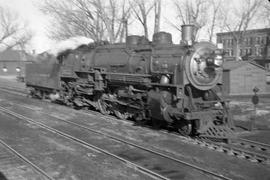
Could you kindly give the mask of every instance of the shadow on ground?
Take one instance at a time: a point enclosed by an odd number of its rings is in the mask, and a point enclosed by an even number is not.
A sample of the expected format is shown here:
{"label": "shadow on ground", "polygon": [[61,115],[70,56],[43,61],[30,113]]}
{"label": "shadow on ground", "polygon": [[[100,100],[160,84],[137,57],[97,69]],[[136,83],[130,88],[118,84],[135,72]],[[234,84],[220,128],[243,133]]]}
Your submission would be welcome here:
{"label": "shadow on ground", "polygon": [[0,172],[0,180],[8,180],[2,172]]}

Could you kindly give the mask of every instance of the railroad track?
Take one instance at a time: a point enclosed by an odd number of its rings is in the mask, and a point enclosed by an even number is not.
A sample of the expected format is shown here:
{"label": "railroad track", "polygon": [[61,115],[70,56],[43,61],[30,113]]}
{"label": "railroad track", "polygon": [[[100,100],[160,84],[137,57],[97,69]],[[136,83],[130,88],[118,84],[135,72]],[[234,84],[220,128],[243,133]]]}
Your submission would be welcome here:
{"label": "railroad track", "polygon": [[263,143],[259,142],[246,139],[242,138],[237,138],[237,141],[231,143],[234,143],[238,145],[243,146],[247,148],[256,150],[257,151],[263,152],[267,155],[269,156],[270,154],[270,145],[268,144]]}
{"label": "railroad track", "polygon": [[[269,165],[270,163],[270,158],[269,153],[270,149],[270,145],[262,143],[241,138],[234,139],[231,144],[226,144],[213,141],[212,141],[208,139],[202,139],[186,137],[181,136],[178,134],[171,132],[168,133],[166,130],[161,130],[160,132],[170,135],[180,137],[182,138],[184,142],[192,144],[196,144],[200,146],[201,147],[220,152],[225,153],[231,156],[234,156],[240,159],[245,159],[250,161],[251,162],[264,164]],[[112,116],[105,116],[98,112],[90,110],[86,110],[89,112],[82,111],[78,111],[84,114],[93,116],[93,114],[98,116],[103,119],[107,121],[110,120],[119,120]],[[92,113],[87,113],[90,112]]]}
{"label": "railroad track", "polygon": [[[49,126],[45,124],[24,116],[0,106],[0,110],[18,118],[34,124],[43,128],[49,131],[57,134],[73,141],[85,147],[93,149],[113,157],[128,164],[130,166],[138,170],[143,173],[148,175],[156,179],[178,179],[181,177],[177,175],[180,174],[181,176],[183,172],[177,172],[178,170],[194,171],[195,174],[198,173],[202,175],[208,179],[209,177],[221,179],[232,179],[222,175],[208,170],[168,155],[149,149],[110,135],[95,130],[77,123],[71,122],[67,122],[66,120],[62,120],[66,123],[81,129],[87,130],[99,135],[99,137],[104,137],[111,140],[115,143],[121,143],[121,146],[126,145],[124,154],[119,155],[119,153],[114,149],[110,149],[110,151],[105,148],[91,144],[80,138],[74,136],[55,128]],[[171,167],[168,169],[164,168],[162,164],[170,164]],[[138,160],[142,157],[146,157],[142,161]],[[154,167],[153,164],[154,161],[160,163],[154,163]],[[128,146],[133,148],[126,148]]]}
{"label": "railroad track", "polygon": [[[238,142],[238,139],[232,140],[235,142],[228,144],[211,141],[207,139],[202,139],[200,140],[196,139],[189,142],[196,144],[197,144],[202,147],[205,147],[211,150],[214,150],[220,152],[225,153],[231,156],[234,156],[240,159],[245,159],[251,161],[249,162],[259,163],[267,165],[270,165],[270,155],[265,153],[266,151],[269,152],[269,148],[264,147],[265,151],[259,151],[261,152],[256,151],[253,149],[248,148],[245,146],[239,144],[241,144],[239,140]],[[252,146],[256,147],[255,146],[254,143]]]}
{"label": "railroad track", "polygon": [[[219,152],[225,153],[231,156],[234,156],[240,159],[245,159],[251,161],[249,162],[259,163],[263,164],[270,165],[270,145],[268,144],[241,138],[237,138],[233,140],[230,144],[221,143],[209,140],[210,139],[205,139],[193,138],[182,136],[175,132],[168,132],[168,130],[160,130],[160,132],[180,138],[181,137],[185,143],[196,144],[202,147]],[[91,110],[87,110],[89,111],[93,114],[95,114],[99,116],[103,119],[108,121],[108,116],[104,116],[97,112]],[[111,120],[119,120],[111,116],[109,116],[110,121]],[[87,112],[83,112],[83,114],[88,114]]]}
{"label": "railroad track", "polygon": [[[32,175],[32,178],[53,180],[55,178],[52,178],[49,174],[44,171],[30,160],[21,154],[9,145],[2,140],[0,138],[0,168],[1,170],[5,170],[5,168],[8,172],[12,171],[11,174],[12,177],[10,178],[18,179],[24,175],[21,174],[27,170],[34,170],[35,174],[36,172],[37,174]],[[2,166],[2,163],[4,163],[4,166]],[[23,169],[21,172],[20,169]]]}

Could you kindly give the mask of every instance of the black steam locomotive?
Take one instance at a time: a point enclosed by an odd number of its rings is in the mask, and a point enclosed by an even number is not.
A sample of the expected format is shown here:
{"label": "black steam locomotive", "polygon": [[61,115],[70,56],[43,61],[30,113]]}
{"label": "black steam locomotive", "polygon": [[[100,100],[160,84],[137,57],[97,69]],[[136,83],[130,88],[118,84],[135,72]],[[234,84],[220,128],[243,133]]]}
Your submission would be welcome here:
{"label": "black steam locomotive", "polygon": [[39,56],[39,60],[34,63],[26,65],[25,79],[27,88],[28,86],[32,95],[42,98],[50,98],[51,100],[78,107],[93,107],[99,110],[103,114],[112,114],[121,119],[131,119],[141,122],[150,122],[155,126],[167,125],[174,128],[183,135],[197,135],[203,137],[226,139],[230,138],[233,133],[231,119],[225,101],[219,97],[217,91],[222,75],[222,49],[217,48],[214,44],[207,42],[193,42],[193,25],[186,25],[182,27],[182,39],[180,44],[173,44],[171,34],[165,32],[161,32],[154,34],[152,43],[144,37],[138,36],[128,36],[125,43],[117,44],[95,43],[81,46],[73,50],[67,50],[60,53],[56,56],[47,55]]}

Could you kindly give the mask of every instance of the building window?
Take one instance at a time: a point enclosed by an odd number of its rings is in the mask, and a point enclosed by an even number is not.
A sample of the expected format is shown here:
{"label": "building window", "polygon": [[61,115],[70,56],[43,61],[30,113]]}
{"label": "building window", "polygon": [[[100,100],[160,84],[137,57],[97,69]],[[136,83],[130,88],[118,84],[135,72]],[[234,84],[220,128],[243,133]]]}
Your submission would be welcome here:
{"label": "building window", "polygon": [[269,84],[270,84],[270,76],[268,75],[266,75],[266,83]]}
{"label": "building window", "polygon": [[225,51],[225,55],[228,56],[229,56],[229,49],[226,49]]}
{"label": "building window", "polygon": [[260,44],[261,38],[262,37],[256,37],[256,44]]}
{"label": "building window", "polygon": [[252,54],[252,52],[251,48],[248,48],[247,50],[247,54],[250,55]]}
{"label": "building window", "polygon": [[266,63],[265,66],[265,68],[269,70],[270,68],[270,63]]}
{"label": "building window", "polygon": [[233,44],[233,39],[228,39],[228,46],[232,46]]}
{"label": "building window", "polygon": [[257,47],[255,47],[255,55],[258,56],[259,56],[259,48]]}
{"label": "building window", "polygon": [[252,45],[252,37],[247,37],[249,38],[245,38],[244,43],[247,45]]}
{"label": "building window", "polygon": [[226,40],[223,39],[222,42],[222,43],[225,48],[226,44]]}
{"label": "building window", "polygon": [[258,48],[258,56],[262,56],[262,54],[263,48]]}
{"label": "building window", "polygon": [[224,52],[226,52],[226,55],[232,57],[234,52],[233,53],[233,49],[228,49]]}
{"label": "building window", "polygon": [[253,38],[251,37],[250,36],[249,41],[250,45],[254,44],[253,43]]}
{"label": "building window", "polygon": [[270,63],[266,63],[265,66],[266,69],[270,70]]}
{"label": "building window", "polygon": [[261,37],[261,44],[266,44],[266,37]]}
{"label": "building window", "polygon": [[227,39],[223,40],[223,45],[232,46],[234,43],[233,39]]}
{"label": "building window", "polygon": [[250,42],[248,41],[250,41],[249,38],[245,37],[247,38],[244,38],[243,43],[245,45],[249,45]]}
{"label": "building window", "polygon": [[245,49],[245,55],[248,55],[248,49]]}

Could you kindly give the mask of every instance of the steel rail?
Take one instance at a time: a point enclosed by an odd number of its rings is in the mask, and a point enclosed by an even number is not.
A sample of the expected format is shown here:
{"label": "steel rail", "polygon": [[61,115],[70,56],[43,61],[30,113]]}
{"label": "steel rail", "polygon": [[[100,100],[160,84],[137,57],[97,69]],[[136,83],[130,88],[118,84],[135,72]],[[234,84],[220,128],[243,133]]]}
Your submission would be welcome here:
{"label": "steel rail", "polygon": [[[204,141],[200,141],[199,139],[195,139],[184,137],[174,133],[169,133],[163,130],[159,132],[185,138],[186,138],[187,142],[194,144],[198,144],[201,146],[206,146],[207,148],[214,149],[211,147],[215,146],[214,150],[221,151],[221,148],[224,153],[229,152],[235,156],[241,158],[245,157],[243,158],[249,159],[253,162],[266,162],[266,164],[269,164],[270,158],[270,157],[266,156],[266,155],[251,151],[242,148],[226,145],[222,145],[210,140]],[[270,145],[245,139],[241,138],[237,138],[236,140],[243,141],[259,145],[260,146],[264,146],[269,147]],[[92,110],[87,110],[89,111],[96,115],[98,114],[103,119],[107,121],[109,117]],[[91,116],[93,116],[92,114],[82,111],[78,111],[79,113],[84,114]],[[118,119],[112,116],[109,116],[110,119],[112,120],[116,120]],[[30,107],[26,107],[24,108],[28,108]],[[7,92],[11,93],[10,91]],[[53,117],[56,118],[58,117]],[[207,143],[206,145],[204,144]]]}
{"label": "steel rail", "polygon": [[29,160],[24,156],[18,152],[13,148],[0,139],[0,144],[1,144],[7,149],[10,151],[15,155],[28,164],[32,167],[41,175],[46,177],[46,178],[50,180],[54,180],[54,178],[53,178],[44,171],[39,167]]}
{"label": "steel rail", "polygon": [[250,159],[255,162],[260,162],[264,163],[268,165],[270,162],[270,157],[264,154],[260,154],[260,153],[248,150],[244,148],[234,146],[233,144],[221,144],[217,142],[212,141],[207,139],[199,140],[195,139],[194,143],[201,145],[199,146],[204,146],[209,148],[213,148],[221,152],[225,152],[231,155],[235,155],[236,157]]}
{"label": "steel rail", "polygon": [[263,147],[270,148],[270,144],[268,144],[260,142],[247,139],[242,138],[238,138],[235,140],[238,140],[249,143],[258,145]]}
{"label": "steel rail", "polygon": [[33,119],[29,118],[0,106],[0,111],[11,115],[15,117],[26,121],[36,125],[42,128],[59,135],[65,138],[73,141],[80,145],[81,145],[91,150],[93,149],[113,157],[123,162],[124,162],[135,169],[151,177],[152,177],[164,180],[169,180],[168,178],[154,172],[141,166],[134,163],[112,153],[111,153],[108,151],[86,142],[68,134],[60,131],[54,128],[48,126],[42,123],[34,121]]}
{"label": "steel rail", "polygon": [[[269,162],[269,157],[262,154],[260,154],[256,152],[248,151],[248,150],[237,147],[235,147],[227,145],[222,145],[217,143],[210,140],[207,140],[201,141],[198,139],[187,138],[187,140],[187,141],[192,143],[195,144],[201,144],[199,145],[203,146],[203,144],[207,143],[207,146],[211,147],[212,146],[219,146],[217,149],[220,151],[221,148],[223,148],[223,152],[226,152],[234,150],[236,156],[240,154],[241,153],[245,153],[245,154],[248,158],[252,157],[256,157],[260,160],[259,161],[263,162],[265,161],[267,165]],[[96,115],[99,114],[99,117],[100,115],[102,119],[108,120],[108,117],[92,110],[87,110],[95,114]],[[164,131],[160,131],[163,133],[167,134],[171,134],[175,136],[181,137],[183,137],[179,135],[174,133],[168,133]],[[92,115],[92,114],[85,112],[81,111],[77,111],[80,113],[93,116]],[[251,142],[251,140],[241,139],[243,138],[237,138],[236,140],[238,139],[243,141],[247,141]],[[117,120],[115,117],[109,116],[109,118],[113,120]],[[266,145],[268,144],[265,144],[253,141],[253,143]],[[32,108],[26,107],[24,108],[28,108],[30,109]],[[11,93],[10,91],[7,92]],[[182,138],[186,138],[187,137],[184,137]],[[53,118],[58,118],[56,117],[55,117]],[[190,141],[195,141],[193,142]]]}
{"label": "steel rail", "polygon": [[[22,96],[27,95],[27,93],[19,92],[18,92],[11,88],[4,87],[0,87],[0,90],[5,92],[18,95]],[[11,90],[14,92],[9,91]]]}
{"label": "steel rail", "polygon": [[[168,178],[158,174],[153,171],[152,171],[134,163],[118,156],[109,152],[98,147],[81,140],[58,130],[50,127],[42,123],[38,122],[35,121],[29,118],[22,115],[16,113],[0,106],[0,110],[5,111],[10,114],[19,118],[24,119],[40,126],[52,132],[56,133],[69,139],[71,139],[82,144],[86,146],[88,146],[94,149],[116,158],[133,166],[147,174],[149,174],[152,176],[157,177],[160,179],[168,179]],[[132,143],[107,134],[81,125],[76,123],[65,120],[59,118],[58,119],[87,130],[97,133],[110,138],[117,141],[133,146],[152,153],[176,162],[179,163],[183,164],[189,167],[193,168],[209,175],[211,175],[218,178],[226,180],[230,180],[231,178],[226,177],[220,174],[215,173],[187,162],[174,158],[164,154],[162,154],[156,151],[154,151],[136,144]],[[55,118],[57,117],[52,116]]]}
{"label": "steel rail", "polygon": [[[89,131],[96,133],[114,140],[119,142],[127,144],[148,152],[155,154],[173,161],[183,164],[187,166],[203,172],[209,174],[213,176],[218,177],[222,176],[222,175],[212,172],[200,167],[184,161],[167,155],[145,147],[133,143],[108,134],[94,129],[77,123],[62,119],[58,117],[56,117],[44,112],[39,112],[45,114],[59,120],[76,126]],[[27,108],[29,107],[24,107]]]}

